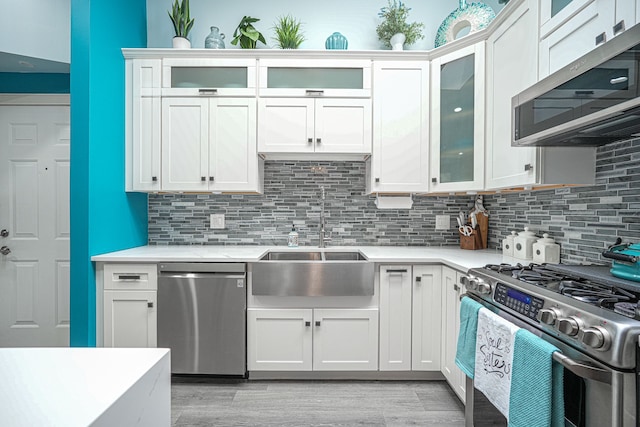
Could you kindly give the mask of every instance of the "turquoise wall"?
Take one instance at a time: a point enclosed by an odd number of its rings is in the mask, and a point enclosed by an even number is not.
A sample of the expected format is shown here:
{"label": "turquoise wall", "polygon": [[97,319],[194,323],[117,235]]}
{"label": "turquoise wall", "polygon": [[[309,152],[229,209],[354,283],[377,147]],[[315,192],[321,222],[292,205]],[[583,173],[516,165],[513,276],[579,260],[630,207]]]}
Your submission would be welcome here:
{"label": "turquoise wall", "polygon": [[124,192],[125,162],[124,62],[121,51],[122,47],[146,47],[146,0],[71,0],[71,65],[70,72],[71,132],[71,320],[70,342],[72,346],[94,346],[96,341],[95,326],[95,268],[90,259],[93,255],[147,244],[147,198],[145,194],[128,194]]}
{"label": "turquoise wall", "polygon": [[68,94],[70,90],[70,78],[69,74],[57,73],[0,73],[0,93],[45,93]]}

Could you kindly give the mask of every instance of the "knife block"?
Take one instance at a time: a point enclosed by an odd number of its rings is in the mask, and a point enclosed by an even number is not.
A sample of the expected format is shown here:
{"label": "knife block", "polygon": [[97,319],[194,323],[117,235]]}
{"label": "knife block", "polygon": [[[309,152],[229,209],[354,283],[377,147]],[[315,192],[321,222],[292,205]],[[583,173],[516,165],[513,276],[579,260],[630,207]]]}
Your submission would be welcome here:
{"label": "knife block", "polygon": [[459,232],[460,240],[460,249],[472,250],[487,249],[488,227],[488,215],[481,214],[476,215],[477,225],[470,236],[466,236]]}

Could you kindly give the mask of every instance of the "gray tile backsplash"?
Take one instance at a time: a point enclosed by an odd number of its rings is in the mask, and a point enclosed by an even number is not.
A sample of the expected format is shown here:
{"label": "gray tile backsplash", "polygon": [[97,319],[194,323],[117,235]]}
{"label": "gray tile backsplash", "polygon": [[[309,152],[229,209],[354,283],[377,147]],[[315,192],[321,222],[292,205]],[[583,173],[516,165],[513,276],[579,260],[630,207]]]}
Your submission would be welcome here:
{"label": "gray tile backsplash", "polygon": [[[265,195],[149,195],[149,244],[167,244],[286,245],[286,236],[294,223],[300,234],[300,245],[317,246],[320,209],[320,186],[325,186],[327,230],[332,232],[332,245],[390,245],[405,246],[418,245],[439,246],[459,244],[454,217],[461,210],[469,210],[473,205],[473,196],[440,197],[430,196],[414,197],[413,209],[407,210],[378,210],[374,203],[375,197],[365,194],[365,162],[267,161],[265,165]],[[598,254],[618,237],[626,241],[640,241],[640,138],[599,147],[597,153],[596,186],[485,195],[484,205],[490,212],[489,247],[499,247],[502,238],[513,230],[521,231],[527,225],[539,235],[546,231],[561,244],[562,262],[603,262]],[[209,229],[209,215],[213,213],[225,213],[226,228],[221,230]],[[450,214],[452,229],[435,231],[436,214]],[[324,166],[327,173],[314,173],[311,166]]]}
{"label": "gray tile backsplash", "polygon": [[599,254],[619,237],[625,241],[640,242],[640,139],[605,145],[597,149],[596,172],[596,182],[594,186],[500,194],[485,196],[485,206],[490,212],[489,235],[489,246],[494,247],[500,245],[502,238],[513,230],[520,231],[527,225],[539,235],[547,231],[561,246],[561,258],[564,263],[592,262],[605,263]]}
{"label": "gray tile backsplash", "polygon": [[[365,178],[366,166],[363,162],[266,161],[264,175],[264,195],[187,195],[179,194],[149,195],[149,244],[286,245],[288,234],[293,223],[300,234],[300,246],[317,246],[320,214],[320,187],[324,185],[326,194],[325,210],[327,230],[331,232],[331,245],[384,245],[413,246],[420,245],[437,246],[458,244],[455,216],[460,210],[469,210],[473,205],[473,197],[414,197],[413,209],[378,210],[375,204],[375,197],[365,194]],[[225,214],[226,228],[219,230],[209,229],[209,214]],[[435,230],[435,217],[438,213],[451,215],[451,230]],[[315,173],[312,166],[323,166],[327,173]]]}

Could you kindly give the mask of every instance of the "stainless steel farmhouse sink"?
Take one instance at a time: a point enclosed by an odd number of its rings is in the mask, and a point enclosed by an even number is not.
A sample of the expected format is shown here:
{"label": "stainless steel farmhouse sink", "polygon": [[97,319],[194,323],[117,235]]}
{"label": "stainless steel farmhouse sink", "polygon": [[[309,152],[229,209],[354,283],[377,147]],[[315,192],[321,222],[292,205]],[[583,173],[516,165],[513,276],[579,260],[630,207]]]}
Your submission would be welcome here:
{"label": "stainless steel farmhouse sink", "polygon": [[252,294],[260,296],[372,296],[374,292],[374,264],[358,251],[316,251],[269,251],[258,262],[252,263]]}

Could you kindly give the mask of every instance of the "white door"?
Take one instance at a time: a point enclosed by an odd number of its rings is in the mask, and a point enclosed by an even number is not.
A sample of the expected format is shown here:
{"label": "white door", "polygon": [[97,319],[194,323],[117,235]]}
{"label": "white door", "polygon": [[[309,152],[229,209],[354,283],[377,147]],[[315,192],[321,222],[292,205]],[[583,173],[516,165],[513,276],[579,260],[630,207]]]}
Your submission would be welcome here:
{"label": "white door", "polygon": [[155,312],[157,305],[157,291],[150,291],[106,290],[104,294],[104,347],[153,348],[157,346],[157,317]]}
{"label": "white door", "polygon": [[378,309],[314,309],[313,352],[313,370],[337,371],[342,370],[378,370]]}
{"label": "white door", "polygon": [[259,98],[258,103],[258,151],[265,153],[314,153],[314,99],[308,98]]}
{"label": "white door", "polygon": [[162,178],[161,182],[163,190],[186,191],[207,191],[209,178],[208,169],[208,152],[209,98],[164,98],[162,102]]}
{"label": "white door", "polygon": [[412,361],[411,368],[415,371],[440,371],[441,365],[442,308],[442,267],[438,265],[430,266],[415,266],[413,272],[412,343]]}
{"label": "white door", "polygon": [[214,179],[210,181],[209,189],[223,191],[255,191],[259,190],[258,179],[258,159],[256,145],[256,98],[216,98],[211,100],[209,119],[209,176]]}
{"label": "white door", "polygon": [[412,318],[411,314],[412,300],[412,270],[410,265],[380,266],[380,371],[387,371],[397,370],[406,371],[411,371],[412,327]]}
{"label": "white door", "polygon": [[278,371],[310,371],[312,367],[312,309],[248,309],[247,314],[247,365],[249,371],[273,370]]}
{"label": "white door", "polygon": [[69,213],[70,127],[69,106],[5,106],[0,106],[0,235],[0,247],[4,249],[0,255],[0,347],[31,346],[68,346],[70,310]]}
{"label": "white door", "polygon": [[334,99],[316,99],[315,104],[315,151],[325,153],[371,153],[372,133],[371,99],[344,99],[336,98]]}

